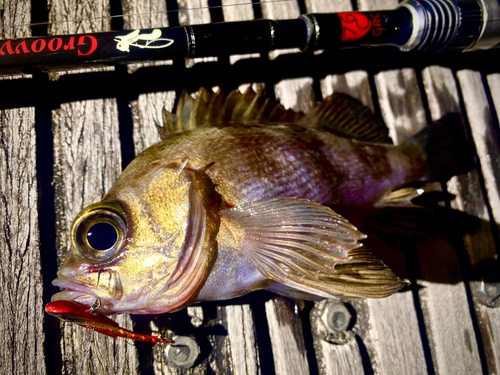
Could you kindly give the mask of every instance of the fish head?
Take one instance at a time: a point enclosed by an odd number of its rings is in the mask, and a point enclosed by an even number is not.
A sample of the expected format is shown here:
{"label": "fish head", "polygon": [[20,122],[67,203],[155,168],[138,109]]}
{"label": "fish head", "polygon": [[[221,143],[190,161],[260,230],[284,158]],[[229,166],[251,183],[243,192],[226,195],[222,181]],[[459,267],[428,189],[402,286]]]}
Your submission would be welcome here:
{"label": "fish head", "polygon": [[207,225],[205,205],[195,182],[195,172],[184,168],[186,164],[162,166],[151,163],[147,169],[136,163],[130,170],[126,169],[102,201],[91,205],[82,210],[74,220],[70,233],[72,246],[53,284],[66,289],[54,295],[52,301],[67,300],[91,306],[98,297],[101,301],[101,312],[107,314],[127,312],[141,314],[151,314],[178,310],[190,304],[203,283],[210,268],[215,235],[210,234]]}

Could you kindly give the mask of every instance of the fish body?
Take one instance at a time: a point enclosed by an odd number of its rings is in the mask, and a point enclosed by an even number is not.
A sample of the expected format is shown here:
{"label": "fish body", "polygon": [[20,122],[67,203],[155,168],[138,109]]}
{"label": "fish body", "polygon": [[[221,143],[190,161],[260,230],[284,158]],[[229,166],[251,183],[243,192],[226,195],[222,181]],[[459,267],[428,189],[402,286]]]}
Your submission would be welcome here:
{"label": "fish body", "polygon": [[397,146],[371,143],[340,137],[320,129],[307,129],[292,125],[247,125],[235,123],[227,123],[181,134],[151,147],[133,161],[104,199],[114,199],[121,186],[129,185],[131,181],[143,178],[145,169],[150,169],[151,164],[163,169],[166,165],[180,165],[187,160],[187,169],[200,170],[211,164],[206,173],[227,206],[233,207],[250,202],[281,197],[293,197],[307,199],[324,205],[347,204],[363,204],[375,201],[393,189],[424,177],[426,172],[423,154],[414,143]]}
{"label": "fish body", "polygon": [[[178,120],[166,119],[167,135],[163,141],[147,149],[132,161],[101,201],[84,209],[74,221],[71,232],[73,247],[53,284],[67,289],[55,295],[53,300],[72,300],[90,306],[96,298],[101,299],[103,313],[126,312],[144,314],[174,311],[199,301],[228,299],[266,288],[283,294],[303,298],[333,298],[339,296],[383,297],[398,291],[404,284],[386,265],[367,250],[360,241],[367,236],[330,208],[375,205],[391,192],[412,182],[430,180],[462,171],[448,166],[455,156],[438,150],[448,126],[439,126],[398,146],[388,144],[386,135],[366,109],[353,99],[342,95],[327,99],[312,113],[303,117],[282,111],[277,119],[277,107],[258,101],[256,94],[241,94],[238,101],[201,92],[197,102],[181,99]],[[231,115],[214,115],[216,108]],[[332,121],[337,116],[345,120]],[[193,114],[205,116],[201,120]]]}

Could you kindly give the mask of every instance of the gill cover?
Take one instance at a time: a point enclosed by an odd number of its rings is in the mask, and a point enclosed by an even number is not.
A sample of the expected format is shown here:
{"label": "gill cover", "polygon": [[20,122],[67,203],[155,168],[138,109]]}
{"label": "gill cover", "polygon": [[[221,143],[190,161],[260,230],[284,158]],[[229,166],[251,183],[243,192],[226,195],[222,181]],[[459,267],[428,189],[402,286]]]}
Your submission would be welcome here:
{"label": "gill cover", "polygon": [[[190,303],[204,283],[213,262],[215,248],[215,237],[218,230],[218,218],[213,209],[215,191],[203,170],[199,171],[190,169],[187,161],[180,163],[142,167],[140,155],[127,169],[106,196],[103,201],[113,200],[120,203],[124,208],[127,219],[126,253],[119,265],[124,292],[124,301],[115,303],[115,310],[150,314],[178,310]],[[127,290],[125,276],[134,280],[134,285],[130,285]],[[132,297],[133,301],[126,301],[127,293]],[[134,309],[130,307],[133,303]]]}

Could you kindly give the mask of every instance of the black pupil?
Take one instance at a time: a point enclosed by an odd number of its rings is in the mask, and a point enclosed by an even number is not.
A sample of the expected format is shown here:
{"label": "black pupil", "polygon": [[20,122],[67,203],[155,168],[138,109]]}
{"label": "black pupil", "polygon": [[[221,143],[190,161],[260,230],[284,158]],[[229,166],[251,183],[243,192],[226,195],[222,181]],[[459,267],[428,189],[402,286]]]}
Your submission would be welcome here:
{"label": "black pupil", "polygon": [[105,222],[100,222],[91,226],[87,233],[87,240],[91,247],[97,250],[106,250],[112,247],[116,243],[118,236],[117,232],[114,226],[109,223]]}

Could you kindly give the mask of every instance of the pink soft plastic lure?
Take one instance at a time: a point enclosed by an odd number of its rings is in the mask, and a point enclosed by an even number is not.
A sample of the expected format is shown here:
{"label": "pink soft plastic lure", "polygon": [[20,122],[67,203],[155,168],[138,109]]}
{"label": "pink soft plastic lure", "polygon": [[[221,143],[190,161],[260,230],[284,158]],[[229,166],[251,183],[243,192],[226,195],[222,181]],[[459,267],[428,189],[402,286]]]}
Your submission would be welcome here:
{"label": "pink soft plastic lure", "polygon": [[174,344],[174,341],[168,340],[164,337],[138,333],[121,328],[116,322],[101,313],[95,312],[91,313],[89,308],[82,304],[74,302],[61,300],[48,303],[45,307],[45,311],[49,314],[65,321],[74,323],[89,329],[94,329],[98,332],[111,337],[121,337],[139,341],[168,344]]}

